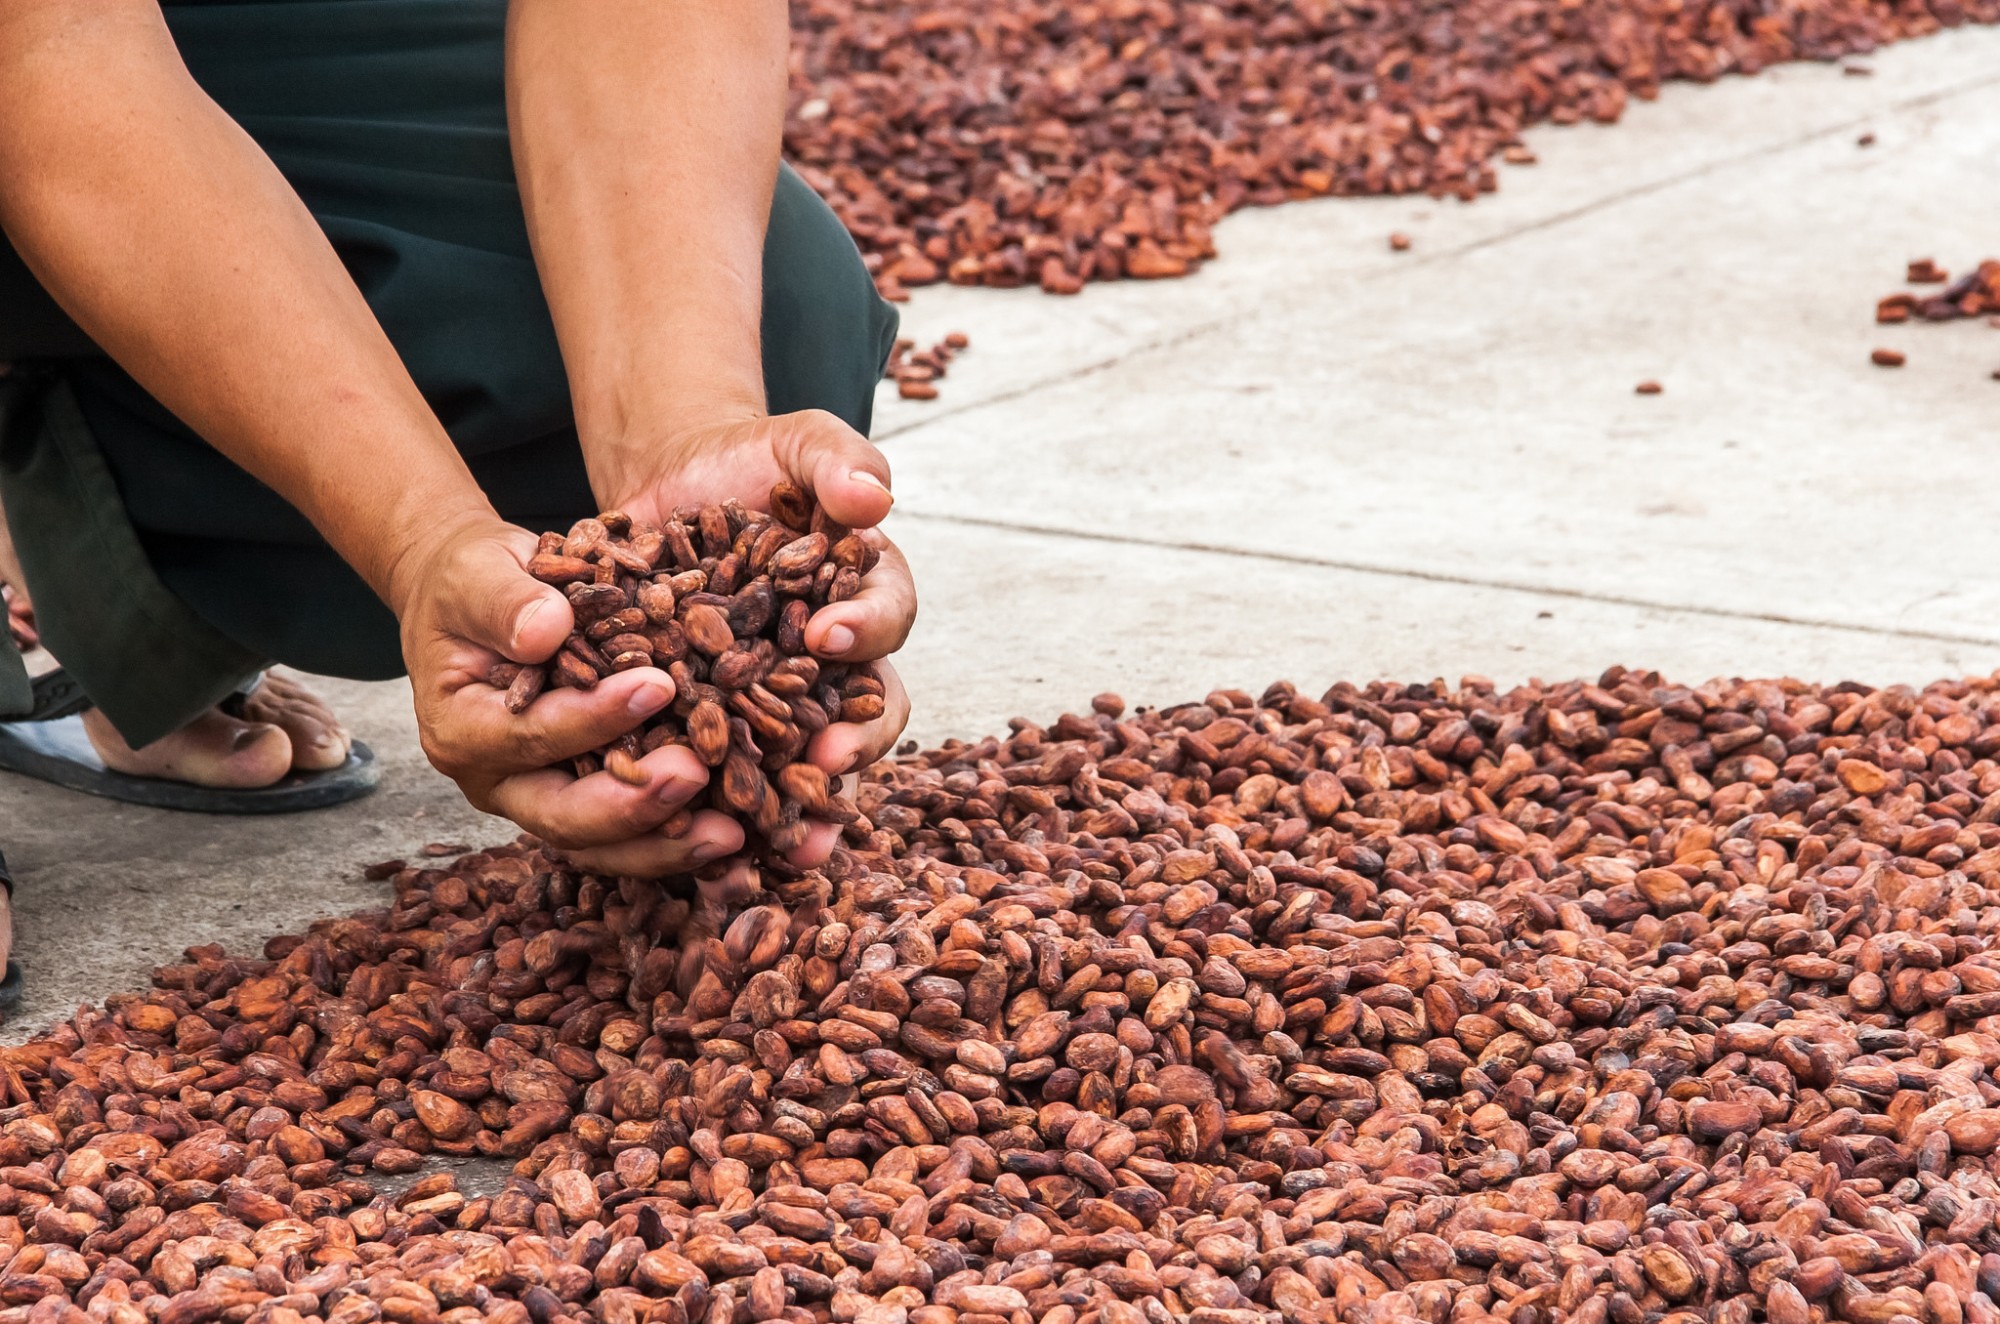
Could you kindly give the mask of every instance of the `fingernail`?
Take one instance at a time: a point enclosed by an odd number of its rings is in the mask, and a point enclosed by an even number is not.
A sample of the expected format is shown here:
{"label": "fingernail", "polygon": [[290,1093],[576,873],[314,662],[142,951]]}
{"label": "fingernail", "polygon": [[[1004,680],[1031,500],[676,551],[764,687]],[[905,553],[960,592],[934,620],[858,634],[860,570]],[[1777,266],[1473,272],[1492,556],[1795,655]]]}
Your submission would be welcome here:
{"label": "fingernail", "polygon": [[848,627],[836,625],[828,630],[820,650],[823,653],[836,656],[849,652],[856,645],[855,633]]}
{"label": "fingernail", "polygon": [[707,864],[731,854],[731,849],[723,844],[712,841],[701,844],[693,849],[691,858],[695,864]]}
{"label": "fingernail", "polygon": [[893,503],[894,495],[883,481],[877,476],[865,470],[857,469],[850,472],[850,477],[856,481],[875,487],[889,497]]}
{"label": "fingernail", "polygon": [[655,684],[646,684],[635,690],[628,702],[628,712],[635,717],[643,717],[653,714],[665,706],[671,699],[670,691],[665,687]]}
{"label": "fingernail", "polygon": [[510,646],[517,648],[523,636],[527,632],[537,615],[547,607],[549,599],[541,595],[519,610],[512,631],[512,637],[509,641]]}
{"label": "fingernail", "polygon": [[669,777],[655,792],[660,801],[670,803],[685,799],[692,793],[692,788],[686,779],[679,777]]}

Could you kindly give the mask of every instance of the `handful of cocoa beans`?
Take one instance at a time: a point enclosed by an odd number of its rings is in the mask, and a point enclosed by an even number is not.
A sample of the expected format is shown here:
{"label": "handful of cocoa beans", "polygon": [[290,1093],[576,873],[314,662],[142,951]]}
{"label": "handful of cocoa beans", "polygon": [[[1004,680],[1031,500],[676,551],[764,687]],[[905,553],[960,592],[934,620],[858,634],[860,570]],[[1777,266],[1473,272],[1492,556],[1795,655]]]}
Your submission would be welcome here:
{"label": "handful of cocoa beans", "polygon": [[870,668],[823,663],[806,650],[805,627],[813,611],[854,596],[881,554],[858,534],[831,522],[799,487],[782,481],[771,489],[768,514],[736,502],[680,508],[661,526],[613,510],[578,522],[566,534],[544,533],[528,573],[566,593],[574,614],[574,630],[549,664],[496,666],[488,680],[506,691],[507,708],[519,715],[549,686],[589,689],[613,673],[651,665],[668,671],[677,689],[670,707],[609,746],[574,760],[578,777],[602,771],[634,785],[647,781],[638,759],[670,743],[686,746],[718,776],[663,829],[683,831],[697,810],[710,807],[734,815],[775,854],[805,844],[808,818],[848,824],[856,813],[824,770],[804,759],[811,738],[833,722],[868,722],[884,713],[883,682]]}

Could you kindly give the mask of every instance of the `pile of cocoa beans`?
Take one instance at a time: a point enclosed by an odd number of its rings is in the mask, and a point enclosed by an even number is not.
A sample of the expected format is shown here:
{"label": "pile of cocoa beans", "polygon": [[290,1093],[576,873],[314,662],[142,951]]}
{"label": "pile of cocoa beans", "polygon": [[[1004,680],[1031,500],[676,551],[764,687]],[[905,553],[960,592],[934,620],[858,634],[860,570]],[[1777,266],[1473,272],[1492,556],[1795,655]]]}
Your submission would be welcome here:
{"label": "pile of cocoa beans", "polygon": [[1901,323],[1915,318],[1925,321],[1945,321],[1967,318],[2000,315],[2000,260],[1984,259],[1971,272],[1954,282],[1949,279],[1949,273],[1927,258],[1909,262],[1906,279],[1909,284],[1941,284],[1947,287],[1934,294],[1926,295],[1911,291],[1900,291],[1884,297],[1877,304],[1876,317],[1877,323]]}
{"label": "pile of cocoa beans", "polygon": [[578,777],[602,770],[633,785],[647,783],[639,759],[671,743],[688,747],[717,775],[664,829],[680,831],[701,807],[733,813],[770,849],[783,853],[805,843],[808,818],[846,822],[855,812],[822,770],[803,757],[812,737],[832,722],[870,722],[884,713],[883,682],[870,670],[820,662],[806,649],[805,628],[812,611],[854,596],[881,554],[860,535],[830,523],[797,486],[781,481],[770,493],[768,513],[735,502],[681,509],[661,525],[612,511],[578,522],[566,535],[547,533],[526,568],[533,577],[565,591],[576,628],[551,663],[525,667],[503,662],[489,676],[513,713],[524,713],[548,685],[589,689],[611,674],[643,666],[666,669],[676,685],[672,706],[604,750],[574,760]]}
{"label": "pile of cocoa beans", "polygon": [[[1131,714],[1110,694],[1082,712],[877,766],[824,870],[767,869],[750,904],[704,928],[680,884],[578,875],[529,842],[417,867],[385,864],[394,904],[271,941],[259,960],[194,949],[147,993],[115,998],[0,1058],[0,1324],[236,1321],[977,1324],[1565,1324],[1995,1324],[2000,1280],[2000,679],[1887,689],[1765,680],[1686,687],[1616,668],[1591,685],[1337,685],[1316,699],[1285,684]],[[435,1155],[514,1159],[503,1189],[471,1196],[438,1171],[392,1194],[371,1185]]]}
{"label": "pile of cocoa beans", "polygon": [[1797,59],[1828,60],[1963,23],[2000,21],[2000,0],[1464,0],[1448,5],[1281,0],[1204,4],[1143,0],[796,0],[786,154],[854,234],[886,297],[935,281],[1075,293],[1089,280],[1181,276],[1215,253],[1211,227],[1237,208],[1329,195],[1424,194],[1469,200],[1496,187],[1495,160],[1532,160],[1519,135],[1534,123],[1615,122],[1631,95],[1650,99],[1667,79],[1706,81]]}

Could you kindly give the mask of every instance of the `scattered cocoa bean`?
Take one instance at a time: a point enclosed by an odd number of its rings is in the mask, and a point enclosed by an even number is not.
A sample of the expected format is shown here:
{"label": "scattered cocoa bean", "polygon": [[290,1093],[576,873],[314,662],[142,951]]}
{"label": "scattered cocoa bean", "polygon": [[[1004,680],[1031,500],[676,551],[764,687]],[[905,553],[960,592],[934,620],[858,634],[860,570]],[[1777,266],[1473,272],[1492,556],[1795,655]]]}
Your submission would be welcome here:
{"label": "scattered cocoa bean", "polygon": [[[1984,317],[1994,325],[2000,325],[2000,260],[1986,258],[1974,270],[1935,295],[1927,296],[1907,291],[1891,294],[1878,301],[1875,320],[1879,323],[1901,323],[1916,318],[1932,322]],[[1911,260],[1905,278],[1911,284],[1948,283],[1950,274],[1929,258]],[[1900,366],[1904,357],[1897,351],[1876,350],[1873,361],[1884,366]],[[1991,375],[2000,380],[2000,370]]]}
{"label": "scattered cocoa bean", "polygon": [[949,364],[955,355],[969,346],[969,337],[961,332],[951,332],[927,350],[914,352],[914,341],[904,337],[896,340],[892,348],[886,375],[897,383],[900,396],[906,399],[935,399],[938,394],[935,382],[947,375]]}

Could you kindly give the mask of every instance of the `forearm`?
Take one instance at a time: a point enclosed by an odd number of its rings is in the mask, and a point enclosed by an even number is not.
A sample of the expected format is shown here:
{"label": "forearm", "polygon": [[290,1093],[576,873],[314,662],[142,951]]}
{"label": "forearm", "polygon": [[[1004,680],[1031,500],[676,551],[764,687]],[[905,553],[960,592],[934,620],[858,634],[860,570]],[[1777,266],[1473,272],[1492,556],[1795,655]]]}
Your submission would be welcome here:
{"label": "forearm", "polygon": [[485,500],[309,212],[260,150],[187,76],[154,3],[96,0],[87,6],[48,0],[15,0],[0,9],[0,227],[65,310],[138,382],[199,434],[297,506],[393,607],[399,561],[438,527],[492,516]]}
{"label": "forearm", "polygon": [[683,427],[758,416],[765,409],[759,338],[762,248],[778,165],[786,86],[787,12],[783,0],[512,0],[508,39],[509,112],[515,159],[537,262],[556,325],[593,483],[608,498],[621,449],[653,443]]}

